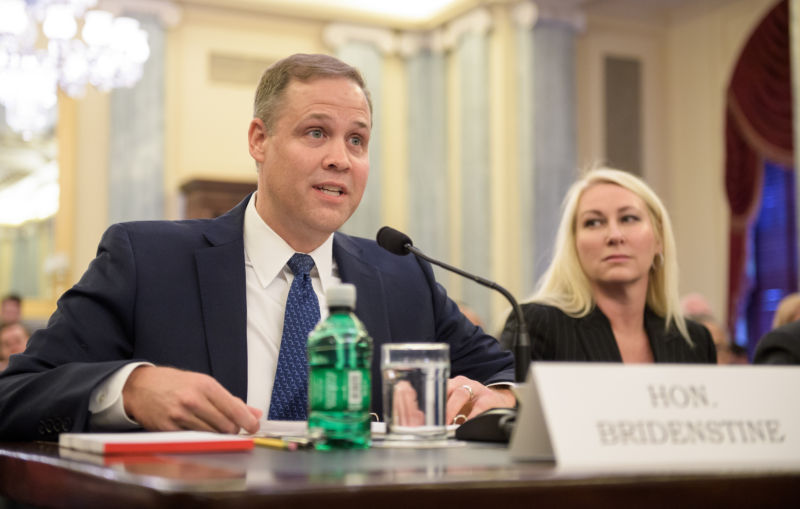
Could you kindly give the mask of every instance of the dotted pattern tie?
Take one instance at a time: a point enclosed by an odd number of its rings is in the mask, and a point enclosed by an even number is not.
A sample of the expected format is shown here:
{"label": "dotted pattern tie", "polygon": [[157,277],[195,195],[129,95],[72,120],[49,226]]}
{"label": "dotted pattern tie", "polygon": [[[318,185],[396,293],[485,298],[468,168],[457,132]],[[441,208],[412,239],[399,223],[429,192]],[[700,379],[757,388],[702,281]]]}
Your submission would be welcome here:
{"label": "dotted pattern tie", "polygon": [[307,411],[308,366],[306,348],[308,335],[318,322],[320,318],[319,304],[311,283],[310,271],[314,266],[314,261],[309,255],[297,253],[287,262],[295,276],[290,288],[286,304],[283,330],[276,373],[272,393],[268,419],[273,420],[307,420]]}

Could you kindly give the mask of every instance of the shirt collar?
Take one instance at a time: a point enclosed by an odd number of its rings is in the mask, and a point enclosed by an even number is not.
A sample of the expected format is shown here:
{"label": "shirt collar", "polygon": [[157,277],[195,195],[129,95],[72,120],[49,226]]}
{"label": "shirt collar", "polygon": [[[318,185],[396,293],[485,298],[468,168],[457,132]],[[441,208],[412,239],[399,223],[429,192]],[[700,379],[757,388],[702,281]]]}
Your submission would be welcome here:
{"label": "shirt collar", "polygon": [[[264,222],[256,210],[256,194],[254,193],[246,208],[244,220],[244,229],[243,234],[246,258],[252,265],[261,287],[266,288],[275,278],[279,276],[290,258],[296,251]],[[315,267],[321,282],[323,294],[331,284],[333,265],[332,251],[333,241],[333,233],[318,248],[308,254],[314,259]],[[315,274],[312,268],[312,276]]]}

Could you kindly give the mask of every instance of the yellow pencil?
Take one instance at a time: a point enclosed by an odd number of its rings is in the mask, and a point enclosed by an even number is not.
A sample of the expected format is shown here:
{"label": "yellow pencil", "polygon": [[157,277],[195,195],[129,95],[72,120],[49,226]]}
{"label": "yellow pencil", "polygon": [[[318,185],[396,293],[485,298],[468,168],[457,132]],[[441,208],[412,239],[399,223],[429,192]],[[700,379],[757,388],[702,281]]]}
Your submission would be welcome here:
{"label": "yellow pencil", "polygon": [[280,438],[262,437],[254,437],[253,440],[255,445],[276,449],[289,450],[293,451],[297,449],[298,445],[293,442],[287,442]]}

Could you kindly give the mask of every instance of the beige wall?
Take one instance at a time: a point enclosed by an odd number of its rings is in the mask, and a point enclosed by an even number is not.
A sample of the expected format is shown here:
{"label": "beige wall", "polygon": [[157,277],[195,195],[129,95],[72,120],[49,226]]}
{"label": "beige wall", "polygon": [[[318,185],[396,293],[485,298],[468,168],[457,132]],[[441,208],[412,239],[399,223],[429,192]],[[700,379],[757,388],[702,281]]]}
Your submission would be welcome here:
{"label": "beige wall", "polygon": [[661,197],[667,199],[669,191],[666,178],[665,135],[666,128],[665,113],[665,45],[667,30],[661,19],[642,19],[630,20],[589,12],[587,28],[578,38],[576,57],[578,116],[578,162],[580,169],[606,163],[604,123],[605,113],[603,62],[605,57],[629,58],[641,62],[642,82],[642,155],[643,175]]}
{"label": "beige wall", "polygon": [[728,212],[724,188],[724,112],[726,88],[736,60],[750,32],[777,0],[707,0],[703,2],[689,2],[663,16],[640,16],[635,19],[609,16],[607,12],[590,12],[586,30],[578,44],[579,160],[582,165],[604,160],[601,58],[605,55],[636,57],[643,63],[643,82],[644,176],[664,200],[670,212],[676,236],[681,273],[680,286],[681,293],[700,292],[708,297],[717,316],[724,318],[727,298]]}
{"label": "beige wall", "polygon": [[78,103],[76,123],[79,134],[77,141],[75,186],[78,198],[74,200],[75,221],[76,225],[73,232],[70,259],[71,276],[74,281],[79,278],[95,255],[99,240],[108,223],[108,174],[109,152],[109,96],[89,88],[85,97]]}
{"label": "beige wall", "polygon": [[[179,185],[190,179],[205,177],[243,181],[255,181],[255,168],[247,150],[247,129],[252,116],[253,93],[259,76],[236,72],[237,63],[252,61],[252,67],[260,68],[288,54],[299,52],[325,52],[320,36],[323,25],[319,22],[277,17],[260,13],[185,6],[181,24],[170,30],[167,42],[167,147],[165,173],[167,216],[171,218],[180,217],[178,194]],[[210,62],[212,55],[233,63],[234,72],[215,75]]]}
{"label": "beige wall", "polygon": [[667,44],[667,161],[670,191],[669,203],[679,248],[679,262],[681,269],[681,288],[683,292],[697,291],[708,297],[718,317],[726,317],[728,254],[728,209],[724,186],[724,113],[726,89],[738,56],[750,33],[775,2],[771,0],[738,0],[723,2],[709,9],[686,8],[668,31]]}

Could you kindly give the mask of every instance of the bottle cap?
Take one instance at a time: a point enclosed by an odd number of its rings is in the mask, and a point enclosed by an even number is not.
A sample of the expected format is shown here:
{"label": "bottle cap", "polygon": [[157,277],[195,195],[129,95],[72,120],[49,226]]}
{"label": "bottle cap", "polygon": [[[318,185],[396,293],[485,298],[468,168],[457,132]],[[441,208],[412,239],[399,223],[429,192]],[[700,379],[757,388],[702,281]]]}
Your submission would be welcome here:
{"label": "bottle cap", "polygon": [[343,283],[339,285],[331,287],[327,290],[326,295],[328,307],[346,307],[351,309],[355,309],[356,297],[356,288],[353,284],[347,283]]}

